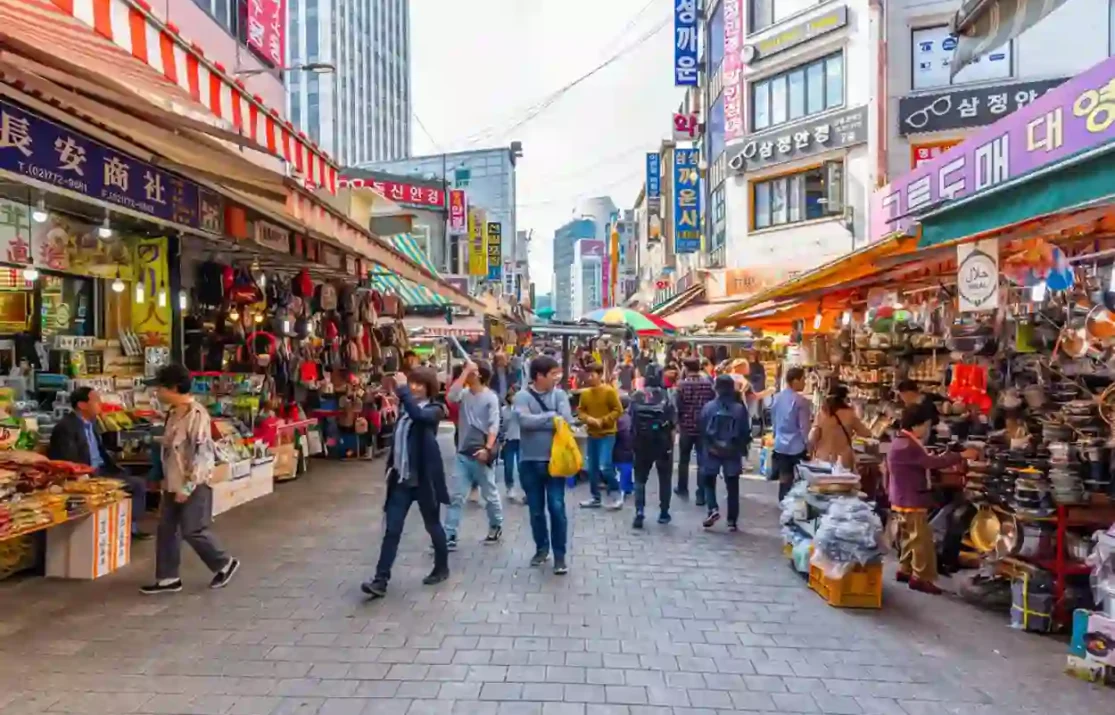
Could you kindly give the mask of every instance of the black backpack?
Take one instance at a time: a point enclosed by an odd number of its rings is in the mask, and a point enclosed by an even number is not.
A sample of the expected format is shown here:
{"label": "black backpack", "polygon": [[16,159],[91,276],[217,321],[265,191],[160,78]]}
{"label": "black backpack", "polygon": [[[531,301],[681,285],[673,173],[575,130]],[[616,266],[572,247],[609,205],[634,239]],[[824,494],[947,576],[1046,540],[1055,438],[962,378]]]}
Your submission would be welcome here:
{"label": "black backpack", "polygon": [[670,427],[667,411],[668,397],[664,391],[652,388],[641,391],[633,401],[634,424],[636,435],[651,435],[662,432]]}
{"label": "black backpack", "polygon": [[737,419],[733,413],[732,406],[719,399],[715,402],[716,408],[708,422],[704,435],[709,455],[719,458],[732,458],[740,456],[742,452],[735,438],[738,432]]}

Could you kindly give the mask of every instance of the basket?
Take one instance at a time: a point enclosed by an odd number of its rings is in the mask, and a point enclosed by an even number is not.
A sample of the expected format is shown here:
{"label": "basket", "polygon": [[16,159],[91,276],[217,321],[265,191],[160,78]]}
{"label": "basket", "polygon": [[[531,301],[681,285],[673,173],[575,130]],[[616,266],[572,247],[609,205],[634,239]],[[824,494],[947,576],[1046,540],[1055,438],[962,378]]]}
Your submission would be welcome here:
{"label": "basket", "polygon": [[810,563],[809,587],[834,607],[849,608],[866,608],[877,609],[882,607],[883,574],[881,562],[865,566],[856,566],[841,579],[828,578],[820,567]]}

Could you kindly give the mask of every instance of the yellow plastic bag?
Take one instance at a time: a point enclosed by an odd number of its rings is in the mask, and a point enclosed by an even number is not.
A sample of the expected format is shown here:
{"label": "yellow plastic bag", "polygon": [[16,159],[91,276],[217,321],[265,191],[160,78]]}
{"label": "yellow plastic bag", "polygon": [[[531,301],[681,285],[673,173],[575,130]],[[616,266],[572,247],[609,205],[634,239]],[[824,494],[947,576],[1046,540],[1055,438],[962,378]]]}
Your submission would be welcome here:
{"label": "yellow plastic bag", "polygon": [[583,464],[583,458],[572,430],[568,423],[560,417],[554,417],[554,434],[549,464],[549,473],[551,477],[560,478],[565,478],[576,475],[581,471]]}

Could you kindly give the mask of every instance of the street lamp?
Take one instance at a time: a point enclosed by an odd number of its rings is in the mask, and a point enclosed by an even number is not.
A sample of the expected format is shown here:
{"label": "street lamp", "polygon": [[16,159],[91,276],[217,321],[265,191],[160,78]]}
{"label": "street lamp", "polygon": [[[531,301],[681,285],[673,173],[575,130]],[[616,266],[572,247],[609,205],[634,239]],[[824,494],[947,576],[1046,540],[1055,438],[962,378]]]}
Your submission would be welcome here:
{"label": "street lamp", "polygon": [[253,76],[275,72],[283,72],[302,71],[311,72],[317,74],[328,74],[336,72],[336,67],[330,63],[325,63],[316,62],[312,63],[296,65],[285,67],[242,70],[235,72],[236,76],[241,77]]}

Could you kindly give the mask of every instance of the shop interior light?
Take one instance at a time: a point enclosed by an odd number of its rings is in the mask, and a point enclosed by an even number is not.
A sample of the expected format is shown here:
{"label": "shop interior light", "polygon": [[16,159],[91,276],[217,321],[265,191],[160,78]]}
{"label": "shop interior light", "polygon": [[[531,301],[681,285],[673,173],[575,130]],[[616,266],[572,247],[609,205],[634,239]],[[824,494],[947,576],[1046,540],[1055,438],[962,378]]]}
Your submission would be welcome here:
{"label": "shop interior light", "polygon": [[820,330],[822,323],[823,317],[822,312],[818,311],[813,322],[813,326],[814,330]]}
{"label": "shop interior light", "polygon": [[842,325],[847,326],[851,325],[852,315],[851,311],[844,311],[842,318]]}
{"label": "shop interior light", "polygon": [[228,313],[228,318],[234,322],[240,320],[240,315],[238,311],[234,308]]}
{"label": "shop interior light", "polygon": [[36,281],[40,274],[36,267],[32,264],[27,266],[23,271],[22,275],[25,281],[32,282]]}
{"label": "shop interior light", "polygon": [[282,323],[282,331],[284,335],[290,334],[290,323],[289,319],[284,319]]}
{"label": "shop interior light", "polygon": [[137,304],[141,304],[145,303],[145,292],[143,280],[138,280],[135,284],[134,302]]}
{"label": "shop interior light", "polygon": [[115,279],[111,285],[112,292],[121,293],[127,288],[122,280],[119,269],[118,270]]}
{"label": "shop interior light", "polygon": [[188,309],[188,293],[184,290],[180,290],[179,297],[179,306],[180,310],[184,311]]}
{"label": "shop interior light", "polygon": [[167,306],[168,298],[166,285],[164,280],[160,285],[157,296],[157,305],[162,308]]}
{"label": "shop interior light", "polygon": [[1045,298],[1047,288],[1046,283],[1043,281],[1032,287],[1031,300],[1036,303],[1042,303]]}
{"label": "shop interior light", "polygon": [[39,223],[43,223],[47,221],[49,217],[49,215],[46,209],[45,200],[46,199],[40,198],[31,215],[34,222]]}
{"label": "shop interior light", "polygon": [[264,318],[263,314],[261,313],[256,313],[253,317],[253,321],[257,324],[259,324],[263,322]]}
{"label": "shop interior light", "polygon": [[108,216],[106,215],[101,225],[98,229],[98,236],[103,239],[107,239],[112,237],[113,233]]}

